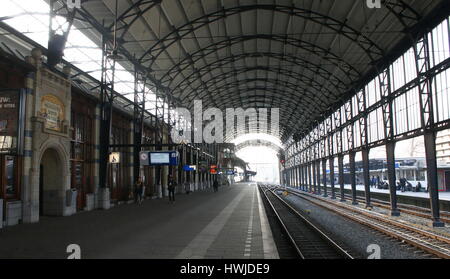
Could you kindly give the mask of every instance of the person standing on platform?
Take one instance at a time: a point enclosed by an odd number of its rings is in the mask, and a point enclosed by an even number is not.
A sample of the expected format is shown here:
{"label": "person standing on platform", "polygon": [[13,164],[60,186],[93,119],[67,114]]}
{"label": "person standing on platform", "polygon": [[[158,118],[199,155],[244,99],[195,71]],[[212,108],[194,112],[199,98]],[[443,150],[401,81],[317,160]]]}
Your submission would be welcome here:
{"label": "person standing on platform", "polygon": [[405,192],[406,190],[406,182],[407,182],[405,178],[401,178],[400,180],[401,192]]}
{"label": "person standing on platform", "polygon": [[213,183],[213,186],[214,192],[218,192],[218,188],[219,184],[217,179],[216,177]]}
{"label": "person standing on platform", "polygon": [[171,202],[175,202],[175,190],[176,184],[175,180],[174,180],[172,175],[169,175],[168,185],[169,197],[169,201]]}
{"label": "person standing on platform", "polygon": [[141,204],[142,202],[142,195],[143,187],[141,178],[139,178],[136,182],[134,190],[135,201],[137,204]]}

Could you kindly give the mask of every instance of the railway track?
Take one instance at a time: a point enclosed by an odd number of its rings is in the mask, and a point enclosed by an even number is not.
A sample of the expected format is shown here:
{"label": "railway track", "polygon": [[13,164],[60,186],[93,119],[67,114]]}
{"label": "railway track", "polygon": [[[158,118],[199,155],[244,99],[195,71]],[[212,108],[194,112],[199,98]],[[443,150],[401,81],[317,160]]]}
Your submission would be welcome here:
{"label": "railway track", "polygon": [[[398,204],[398,208],[401,213],[403,213],[423,218],[427,219],[431,219],[432,215],[431,214],[431,210],[427,208],[412,205],[404,204]],[[385,209],[391,209],[389,202],[377,199],[371,199],[372,206],[376,206]],[[441,211],[441,221],[445,223],[450,224],[450,212]],[[357,196],[357,202],[366,204],[365,197],[361,196]],[[349,194],[345,194],[346,199],[352,200],[352,196]]]}
{"label": "railway track", "polygon": [[446,259],[450,259],[450,239],[446,237],[427,231],[415,227],[403,222],[399,222],[388,218],[384,215],[344,204],[307,193],[301,193],[290,190],[284,190],[289,193],[318,206],[326,209],[380,232],[393,238],[397,239],[422,250],[427,253]]}
{"label": "railway track", "polygon": [[271,209],[275,214],[277,220],[301,259],[353,259],[352,255],[329,237],[326,233],[321,230],[315,225],[309,221],[300,213],[281,198],[269,188],[264,187],[260,187],[261,192],[266,199]]}

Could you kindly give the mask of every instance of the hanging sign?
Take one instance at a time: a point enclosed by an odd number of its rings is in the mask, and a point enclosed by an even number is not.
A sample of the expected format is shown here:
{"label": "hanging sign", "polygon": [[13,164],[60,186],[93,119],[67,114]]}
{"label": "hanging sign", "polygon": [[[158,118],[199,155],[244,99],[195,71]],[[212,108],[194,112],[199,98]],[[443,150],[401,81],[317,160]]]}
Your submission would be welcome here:
{"label": "hanging sign", "polygon": [[178,164],[179,152],[177,151],[144,151],[140,152],[140,162],[141,166],[177,166]]}
{"label": "hanging sign", "polygon": [[196,166],[194,165],[184,165],[183,168],[183,170],[189,172],[196,171]]}
{"label": "hanging sign", "polygon": [[119,164],[120,162],[120,153],[118,152],[114,152],[110,154],[109,159],[109,163],[114,164]]}
{"label": "hanging sign", "polygon": [[210,168],[210,174],[216,175],[217,173],[218,175],[218,166],[216,165],[211,165]]}

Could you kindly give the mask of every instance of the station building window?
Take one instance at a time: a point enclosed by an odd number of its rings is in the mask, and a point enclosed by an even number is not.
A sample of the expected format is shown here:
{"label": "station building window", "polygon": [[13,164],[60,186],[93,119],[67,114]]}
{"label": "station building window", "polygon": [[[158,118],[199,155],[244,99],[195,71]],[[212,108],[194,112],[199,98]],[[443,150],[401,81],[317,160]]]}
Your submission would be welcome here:
{"label": "station building window", "polygon": [[[109,164],[108,171],[108,181],[111,192],[111,199],[114,201],[125,201],[130,199],[131,197],[132,188],[130,184],[130,171],[129,148],[115,148],[111,148],[111,152],[120,152],[121,155],[119,164]],[[119,114],[114,111],[112,124],[111,139],[110,141],[112,145],[129,144],[130,134],[132,133],[130,120]]]}
{"label": "station building window", "polygon": [[73,96],[72,101],[72,106],[71,125],[72,129],[71,148],[71,187],[78,190],[77,203],[78,210],[82,210],[86,205],[86,195],[94,192],[94,161],[95,147],[94,143],[95,121],[95,104],[78,96]]}
{"label": "station building window", "polygon": [[[7,201],[16,201],[21,199],[21,188],[22,164],[23,158],[14,154],[5,153],[0,155],[0,199]],[[29,69],[27,69],[25,64],[23,69],[15,60],[9,60],[5,57],[0,58],[0,90],[7,89],[12,89],[17,90],[25,87],[25,75]],[[16,140],[10,136],[0,136],[0,149],[2,149],[9,145]],[[5,208],[6,204],[4,201],[3,205]],[[2,218],[0,215],[0,222]]]}

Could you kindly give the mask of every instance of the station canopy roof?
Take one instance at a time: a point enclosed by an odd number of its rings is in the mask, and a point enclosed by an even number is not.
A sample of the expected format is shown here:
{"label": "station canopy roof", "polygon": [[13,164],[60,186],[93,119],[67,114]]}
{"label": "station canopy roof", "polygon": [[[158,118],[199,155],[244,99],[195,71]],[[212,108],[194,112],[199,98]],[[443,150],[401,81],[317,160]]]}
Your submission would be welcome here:
{"label": "station canopy roof", "polygon": [[[123,67],[132,71],[135,63],[142,65],[162,91],[173,96],[180,104],[190,109],[194,100],[203,100],[203,107],[232,108],[280,108],[280,138],[285,142],[291,135],[304,133],[355,94],[355,89],[375,77],[377,70],[398,57],[412,45],[412,35],[433,24],[428,20],[442,13],[442,6],[447,0],[381,0],[382,8],[369,9],[366,0],[223,0],[119,0],[118,5],[117,37],[122,50],[126,51],[133,60],[119,62]],[[99,26],[104,22],[105,27],[100,31],[112,33],[116,0],[82,0],[82,8],[74,26],[98,26],[94,28],[85,28],[83,32],[100,46]]]}

